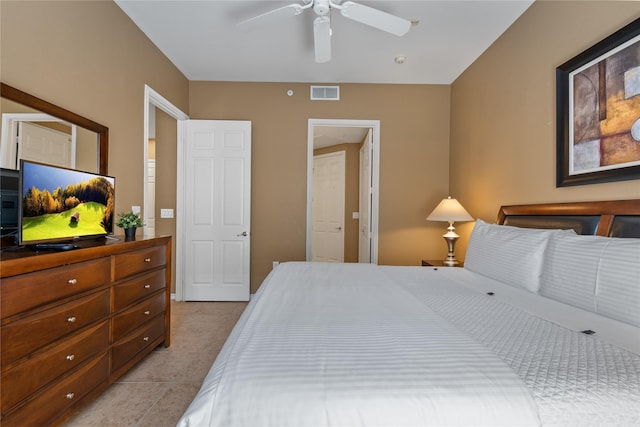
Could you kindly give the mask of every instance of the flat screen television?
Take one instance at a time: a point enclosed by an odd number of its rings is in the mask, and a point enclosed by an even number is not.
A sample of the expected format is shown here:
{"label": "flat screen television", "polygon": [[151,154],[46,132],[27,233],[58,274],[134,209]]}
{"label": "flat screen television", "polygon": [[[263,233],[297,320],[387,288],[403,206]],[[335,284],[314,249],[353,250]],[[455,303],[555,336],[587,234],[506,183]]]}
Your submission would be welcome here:
{"label": "flat screen television", "polygon": [[30,161],[20,160],[20,178],[18,244],[27,245],[60,242],[69,242],[83,238],[105,236],[113,233],[115,198],[115,181],[113,177]]}

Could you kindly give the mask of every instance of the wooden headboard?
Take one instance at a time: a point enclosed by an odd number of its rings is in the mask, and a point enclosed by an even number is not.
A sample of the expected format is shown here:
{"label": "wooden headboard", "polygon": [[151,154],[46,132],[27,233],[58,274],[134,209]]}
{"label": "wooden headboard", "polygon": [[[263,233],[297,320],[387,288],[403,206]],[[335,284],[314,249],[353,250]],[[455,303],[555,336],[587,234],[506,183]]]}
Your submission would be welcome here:
{"label": "wooden headboard", "polygon": [[539,204],[502,206],[497,217],[497,224],[534,228],[573,229],[579,234],[612,237],[640,238],[640,199],[630,200]]}

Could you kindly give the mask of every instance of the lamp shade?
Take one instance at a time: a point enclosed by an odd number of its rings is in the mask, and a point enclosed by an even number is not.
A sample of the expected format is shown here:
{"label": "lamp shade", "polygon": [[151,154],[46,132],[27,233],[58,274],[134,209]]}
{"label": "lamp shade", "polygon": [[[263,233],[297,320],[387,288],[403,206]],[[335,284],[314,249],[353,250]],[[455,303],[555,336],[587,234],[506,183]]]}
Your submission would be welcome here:
{"label": "lamp shade", "polygon": [[474,219],[455,198],[448,197],[448,198],[442,200],[425,220],[450,222],[459,221],[473,221]]}

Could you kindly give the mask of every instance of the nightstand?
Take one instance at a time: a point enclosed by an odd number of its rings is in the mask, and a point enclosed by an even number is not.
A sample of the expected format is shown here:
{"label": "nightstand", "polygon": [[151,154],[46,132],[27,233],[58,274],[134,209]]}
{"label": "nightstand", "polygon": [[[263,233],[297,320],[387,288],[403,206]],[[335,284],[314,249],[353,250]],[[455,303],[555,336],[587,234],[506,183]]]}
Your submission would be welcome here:
{"label": "nightstand", "polygon": [[[422,266],[445,267],[450,267],[444,265],[444,260],[422,260],[421,263]],[[463,267],[465,263],[461,262],[455,266],[453,267]]]}

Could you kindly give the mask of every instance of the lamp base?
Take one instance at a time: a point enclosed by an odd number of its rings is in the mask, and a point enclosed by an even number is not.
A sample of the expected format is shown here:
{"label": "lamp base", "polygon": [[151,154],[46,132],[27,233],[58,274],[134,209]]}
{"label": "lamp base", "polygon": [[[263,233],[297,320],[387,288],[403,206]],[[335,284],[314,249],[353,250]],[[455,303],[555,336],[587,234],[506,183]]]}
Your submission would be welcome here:
{"label": "lamp base", "polygon": [[460,262],[454,258],[452,259],[451,259],[448,258],[443,261],[443,265],[446,266],[451,267],[455,267],[460,265]]}
{"label": "lamp base", "polygon": [[448,233],[444,234],[443,237],[447,244],[448,251],[447,258],[443,261],[443,265],[452,267],[457,266],[461,263],[455,259],[454,252],[455,243],[459,236],[453,231],[453,227],[451,224]]}

